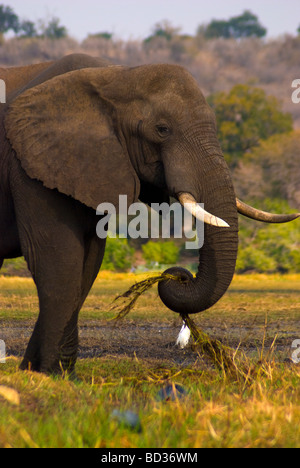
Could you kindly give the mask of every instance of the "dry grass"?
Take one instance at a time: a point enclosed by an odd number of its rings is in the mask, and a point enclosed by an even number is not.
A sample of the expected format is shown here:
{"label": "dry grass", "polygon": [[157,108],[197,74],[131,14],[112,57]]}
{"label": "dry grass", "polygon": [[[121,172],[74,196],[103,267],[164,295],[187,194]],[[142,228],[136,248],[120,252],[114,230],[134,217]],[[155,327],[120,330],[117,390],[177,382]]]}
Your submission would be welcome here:
{"label": "dry grass", "polygon": [[240,41],[220,39],[205,41],[198,37],[193,37],[182,39],[176,36],[171,42],[161,39],[145,45],[142,41],[136,40],[121,41],[117,39],[108,41],[102,38],[90,37],[80,43],[71,38],[56,40],[39,38],[19,39],[13,38],[0,45],[0,66],[18,66],[58,59],[65,55],[72,53],[83,53],[109,59],[114,63],[134,66],[149,63],[177,63],[186,67],[198,81],[205,95],[218,91],[230,90],[236,83],[254,83],[282,101],[284,110],[289,112],[293,115],[296,127],[300,126],[300,108],[292,103],[290,88],[291,82],[298,76],[298,59],[299,37],[287,36],[268,41],[251,38]]}
{"label": "dry grass", "polygon": [[[188,365],[165,360],[158,348],[156,358],[141,359],[135,354],[131,357],[112,354],[99,358],[78,360],[77,371],[83,382],[78,384],[18,370],[20,359],[12,357],[0,366],[0,384],[4,389],[0,398],[0,447],[161,447],[165,448],[230,447],[300,447],[300,370],[299,365],[284,362],[279,354],[269,354],[275,334],[290,347],[291,339],[300,335],[300,277],[295,275],[285,277],[256,275],[245,277],[236,277],[228,293],[215,307],[197,318],[197,326],[224,345],[236,349],[241,337],[237,329],[251,335],[250,341],[254,340],[257,351],[254,358],[247,347],[243,349],[251,365],[258,364],[257,371],[247,383],[241,379],[232,379],[215,367],[202,366],[199,348],[186,350],[187,355],[195,357]],[[2,326],[9,326],[22,316],[33,323],[37,313],[37,297],[32,280],[27,278],[0,278],[0,318]],[[103,323],[103,314],[99,317],[99,311],[106,311],[117,294],[128,289],[135,280],[148,277],[101,272],[82,312],[81,323],[95,323],[96,317]],[[175,317],[160,304],[156,290],[152,288],[140,298],[129,317],[122,319],[125,327],[127,322],[138,324],[145,320],[169,323]],[[131,410],[139,415],[142,426],[141,434],[120,425],[109,417],[114,409]],[[169,383],[183,385],[187,392],[186,396],[167,402],[157,402],[157,392]],[[105,319],[114,318],[115,312],[105,312]]]}
{"label": "dry grass", "polygon": [[[183,320],[190,330],[196,346],[200,349],[201,353],[208,357],[218,369],[222,370],[226,377],[238,379],[242,379],[247,383],[252,376],[254,370],[243,355],[242,359],[238,354],[238,351],[222,344],[219,340],[213,339],[196,325],[189,315],[181,315]],[[163,273],[159,275],[150,276],[146,279],[135,283],[124,293],[116,297],[112,305],[111,310],[119,310],[115,320],[120,320],[130,313],[136,304],[137,300],[150,289],[154,285],[162,281],[171,280],[181,282],[180,278],[167,274]],[[117,304],[120,299],[122,300],[121,304]]]}
{"label": "dry grass", "polygon": [[[189,328],[196,347],[200,350],[201,354],[208,358],[221,371],[227,379],[240,381],[246,386],[255,380],[255,379],[268,365],[273,356],[277,335],[275,336],[268,352],[264,357],[264,348],[266,336],[266,331],[268,323],[266,314],[265,319],[265,324],[260,359],[256,362],[252,362],[244,353],[239,350],[239,345],[236,350],[229,346],[225,345],[217,339],[211,337],[195,323],[189,315],[181,315],[182,319]],[[139,282],[135,282],[127,291],[115,298],[111,310],[118,310],[118,315],[114,318],[117,320],[124,318],[136,305],[138,299],[157,283],[170,279],[174,281],[180,281],[180,278],[164,274],[151,276]],[[298,277],[294,274],[294,278]],[[121,303],[117,302],[121,299]]]}
{"label": "dry grass", "polygon": [[[117,316],[114,318],[117,320],[123,318],[130,313],[130,312],[136,304],[137,300],[151,288],[156,284],[162,281],[170,280],[179,281],[180,283],[180,278],[173,275],[163,273],[149,276],[141,281],[135,283],[125,292],[117,296],[114,301],[110,310],[118,310]],[[117,302],[121,299],[121,303]]]}
{"label": "dry grass", "polygon": [[[267,447],[300,447],[300,430],[298,422],[300,417],[299,370],[270,365],[268,373],[259,377],[243,392],[237,384],[229,383],[214,372],[200,372],[194,369],[167,368],[134,360],[108,358],[101,360],[79,361],[79,373],[84,382],[76,386],[72,382],[57,380],[30,372],[22,373],[16,369],[18,362],[10,362],[0,374],[1,383],[19,394],[20,403],[16,405],[1,397],[0,420],[0,447],[82,447],[115,448],[154,447],[161,448],[236,447],[262,448]],[[142,433],[117,425],[110,417],[115,408],[123,410],[130,409],[139,415],[142,427]],[[179,383],[187,389],[188,393],[185,397],[166,402],[158,402],[156,396],[158,391],[170,382]]]}

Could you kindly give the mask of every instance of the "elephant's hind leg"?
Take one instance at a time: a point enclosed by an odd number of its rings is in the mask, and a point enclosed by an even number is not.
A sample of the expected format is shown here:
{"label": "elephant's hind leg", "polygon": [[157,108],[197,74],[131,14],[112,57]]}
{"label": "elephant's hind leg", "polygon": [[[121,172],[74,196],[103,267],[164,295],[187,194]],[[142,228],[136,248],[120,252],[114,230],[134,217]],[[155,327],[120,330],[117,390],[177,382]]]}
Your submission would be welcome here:
{"label": "elephant's hind leg", "polygon": [[82,245],[70,236],[69,232],[68,241],[53,246],[49,245],[34,255],[34,261],[32,253],[26,253],[26,258],[38,290],[40,313],[20,368],[49,373],[61,373],[65,371],[72,372],[76,361],[78,342],[77,319],[81,301],[81,287],[84,255]]}
{"label": "elephant's hind leg", "polygon": [[77,322],[74,318],[74,311],[78,311],[82,293],[82,277],[85,254],[82,221],[82,208],[73,200],[60,194],[56,191],[47,189],[39,182],[31,180],[27,177],[24,171],[17,167],[13,187],[13,192],[16,216],[22,251],[37,287],[40,307],[39,316],[30,340],[21,365],[22,369],[30,369],[47,373],[61,373],[62,369],[72,369],[76,360],[78,340],[76,339],[77,333]]}
{"label": "elephant's hind leg", "polygon": [[78,348],[78,314],[99,269],[103,256],[105,243],[96,237],[96,216],[93,211],[85,207],[71,198],[63,195],[56,191],[47,189],[39,182],[29,178],[16,160],[13,168],[14,172],[12,188],[17,224],[22,251],[37,287],[40,307],[39,316],[27,348],[21,365],[21,369],[28,369],[48,373],[60,373],[65,370],[71,373],[74,369]]}
{"label": "elephant's hind leg", "polygon": [[[72,242],[69,236],[69,246],[63,244],[60,249],[48,249],[39,261],[38,266],[34,272],[34,276],[38,291],[40,306],[40,314],[21,365],[21,369],[29,369],[47,373],[68,373],[68,375],[75,375],[74,371],[78,350],[78,316],[81,308],[91,288],[100,268],[104,253],[105,241],[99,239],[95,236],[82,247],[82,243]],[[68,251],[70,244],[72,248]],[[55,266],[53,272],[53,261]]]}

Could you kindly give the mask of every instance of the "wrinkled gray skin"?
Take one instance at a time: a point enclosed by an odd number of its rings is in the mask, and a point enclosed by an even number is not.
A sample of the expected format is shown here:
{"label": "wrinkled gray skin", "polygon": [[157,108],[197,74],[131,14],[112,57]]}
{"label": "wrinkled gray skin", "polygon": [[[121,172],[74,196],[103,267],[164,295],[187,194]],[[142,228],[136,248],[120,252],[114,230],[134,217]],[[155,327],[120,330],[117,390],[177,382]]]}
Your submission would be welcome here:
{"label": "wrinkled gray skin", "polygon": [[111,202],[117,206],[119,194],[128,195],[128,204],[139,199],[147,203],[165,201],[170,196],[176,197],[183,192],[191,193],[196,200],[204,204],[206,210],[226,221],[230,228],[221,228],[205,225],[205,242],[199,253],[200,261],[196,278],[184,269],[171,270],[185,280],[179,283],[170,280],[159,285],[161,300],[172,310],[182,313],[197,313],[210,307],[220,299],[230,285],[235,268],[238,244],[238,224],[235,194],[228,168],[224,160],[217,137],[214,114],[207,104],[196,82],[184,68],[173,65],[148,65],[134,68],[111,66],[101,60],[82,55],[72,55],[55,62],[5,70],[0,68],[0,78],[5,79],[8,87],[8,102],[0,108],[0,264],[4,259],[24,255],[38,290],[40,313],[20,368],[50,373],[59,372],[63,369],[73,372],[78,348],[78,314],[100,268],[106,243],[96,237],[96,224],[99,220],[94,211],[101,202]]}

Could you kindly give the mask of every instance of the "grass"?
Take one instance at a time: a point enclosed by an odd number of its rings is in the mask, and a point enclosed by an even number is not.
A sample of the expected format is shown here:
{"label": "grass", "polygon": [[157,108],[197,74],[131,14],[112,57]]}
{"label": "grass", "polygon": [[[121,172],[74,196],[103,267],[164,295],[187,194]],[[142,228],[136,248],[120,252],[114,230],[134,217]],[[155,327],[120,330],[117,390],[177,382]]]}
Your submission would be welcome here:
{"label": "grass", "polygon": [[[235,278],[229,291],[214,308],[196,317],[195,322],[211,335],[235,347],[242,339],[247,357],[254,364],[262,358],[259,371],[246,387],[241,381],[228,378],[214,366],[202,366],[196,350],[185,351],[194,357],[188,366],[158,357],[145,359],[134,356],[107,355],[101,358],[79,359],[76,371],[83,382],[77,384],[70,381],[18,370],[20,359],[13,356],[7,358],[6,364],[0,364],[0,386],[15,389],[20,400],[13,402],[0,395],[0,447],[64,447],[181,448],[216,447],[300,447],[300,364],[293,364],[282,359],[282,350],[266,358],[275,334],[280,342],[286,345],[286,357],[290,356],[292,337],[300,338],[300,276],[273,276],[253,275]],[[0,323],[4,328],[21,321],[35,323],[38,307],[36,292],[31,278],[0,278]],[[137,278],[134,274],[113,274],[102,272],[95,284],[81,313],[80,324],[110,319],[116,314],[108,308],[116,295],[127,290]],[[155,287],[139,298],[134,309],[124,321],[138,323],[151,322],[170,323],[177,318],[162,306]],[[139,415],[142,427],[140,433],[117,422],[111,415],[115,409],[133,411]],[[173,401],[157,401],[158,390],[171,383],[183,385],[188,394]]]}

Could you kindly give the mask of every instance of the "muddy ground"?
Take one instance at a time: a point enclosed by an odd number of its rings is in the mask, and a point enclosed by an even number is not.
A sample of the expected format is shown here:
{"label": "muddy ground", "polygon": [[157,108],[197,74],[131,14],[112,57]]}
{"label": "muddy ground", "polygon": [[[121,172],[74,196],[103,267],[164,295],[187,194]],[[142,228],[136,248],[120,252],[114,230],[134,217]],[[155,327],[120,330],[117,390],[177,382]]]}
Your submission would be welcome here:
{"label": "muddy ground", "polygon": [[[88,358],[106,356],[126,357],[163,362],[171,366],[176,365],[188,366],[193,365],[202,366],[209,363],[199,353],[191,341],[183,351],[174,345],[180,328],[180,322],[169,323],[147,322],[125,320],[116,323],[99,320],[95,321],[80,322],[80,335],[79,358]],[[276,322],[267,327],[264,341],[264,327],[260,325],[241,323],[237,326],[227,326],[223,324],[218,325],[206,320],[204,329],[211,337],[219,339],[223,343],[235,348],[240,344],[241,349],[248,355],[254,356],[260,353],[264,342],[265,355],[271,346],[275,336],[277,335],[274,356],[277,362],[289,362],[292,353],[291,342],[299,337],[290,330],[297,330],[298,324],[293,325],[290,320],[286,324],[281,322],[279,326]],[[6,355],[22,356],[24,352],[34,326],[34,321],[21,321],[15,322],[5,321],[1,326],[1,338],[6,342]]]}

